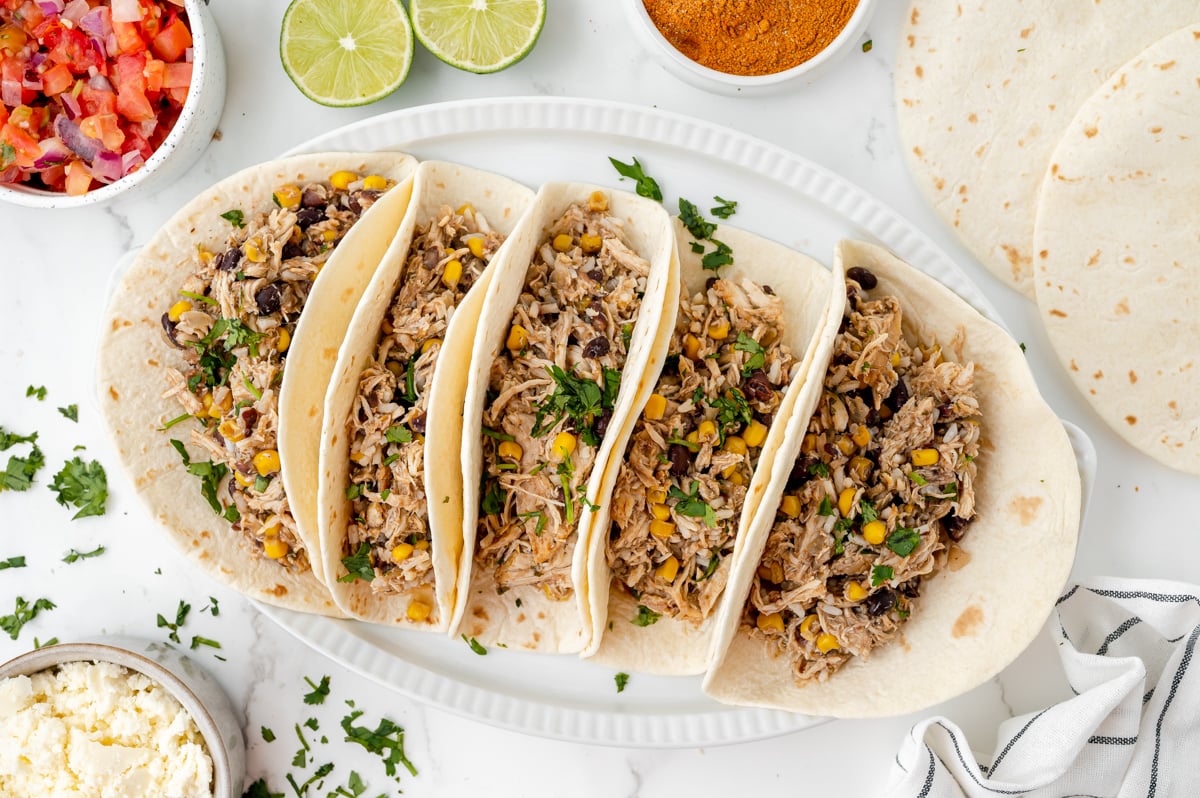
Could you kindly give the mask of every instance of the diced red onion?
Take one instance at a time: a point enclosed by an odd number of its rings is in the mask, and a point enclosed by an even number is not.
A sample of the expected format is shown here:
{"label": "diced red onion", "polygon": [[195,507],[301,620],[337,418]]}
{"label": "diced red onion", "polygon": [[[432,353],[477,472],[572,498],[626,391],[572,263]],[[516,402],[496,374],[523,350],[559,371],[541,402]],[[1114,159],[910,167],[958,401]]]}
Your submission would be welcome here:
{"label": "diced red onion", "polygon": [[56,133],[68,148],[74,152],[84,161],[93,161],[101,149],[100,142],[85,135],[76,123],[67,119],[64,114],[55,118],[54,127]]}
{"label": "diced red onion", "polygon": [[39,144],[42,153],[35,161],[34,165],[38,170],[66,162],[72,157],[73,153],[58,137],[52,137],[42,140]]}
{"label": "diced red onion", "polygon": [[140,152],[135,150],[125,153],[122,157],[122,171],[123,175],[127,175],[144,164],[145,160]]}
{"label": "diced red onion", "polygon": [[101,149],[92,163],[91,172],[97,180],[110,183],[119,179],[123,175],[122,166],[122,157],[111,151]]}
{"label": "diced red onion", "polygon": [[91,10],[87,0],[71,0],[71,2],[67,3],[62,12],[63,17],[70,20],[76,24],[80,24],[84,16]]}
{"label": "diced red onion", "polygon": [[30,56],[29,62],[29,66],[34,69],[38,67],[47,60],[47,53],[39,51]]}
{"label": "diced red onion", "polygon": [[37,91],[41,91],[43,88],[43,83],[40,77],[30,78],[27,74],[22,81],[22,86],[26,89]]}
{"label": "diced red onion", "polygon": [[109,80],[104,76],[100,74],[96,74],[91,77],[88,82],[90,87],[97,90],[113,92],[114,90]]}
{"label": "diced red onion", "polygon": [[184,56],[184,61],[189,63],[193,61],[193,50],[192,46],[185,49]]}
{"label": "diced red onion", "polygon": [[95,50],[102,60],[107,60],[107,52],[104,41],[100,38],[96,36],[89,36],[89,40],[94,50]]}
{"label": "diced red onion", "polygon": [[138,131],[143,138],[149,140],[158,126],[158,119],[155,117],[137,124]]}
{"label": "diced red onion", "polygon": [[59,15],[63,10],[65,5],[63,0],[38,0],[37,4],[44,15],[48,17],[53,17]]}
{"label": "diced red onion", "polygon": [[[107,6],[102,6],[90,10],[83,15],[79,21],[80,27],[87,33],[94,36],[105,38],[113,34],[110,11]],[[85,3],[86,0],[79,0]]]}
{"label": "diced red onion", "polygon": [[13,80],[5,80],[0,83],[0,99],[6,105],[13,108],[22,105],[22,86],[21,82]]}
{"label": "diced red onion", "polygon": [[138,0],[111,0],[112,18],[113,22],[139,22],[141,19],[141,11]]}
{"label": "diced red onion", "polygon": [[77,99],[71,91],[67,91],[58,95],[60,100],[63,104],[70,119],[76,119],[82,115],[82,110]]}

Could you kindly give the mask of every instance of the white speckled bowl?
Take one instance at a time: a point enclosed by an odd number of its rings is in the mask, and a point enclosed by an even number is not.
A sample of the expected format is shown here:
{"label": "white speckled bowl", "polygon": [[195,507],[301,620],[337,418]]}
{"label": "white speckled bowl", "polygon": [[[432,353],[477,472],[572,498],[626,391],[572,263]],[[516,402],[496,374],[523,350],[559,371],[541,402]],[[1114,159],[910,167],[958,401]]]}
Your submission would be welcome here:
{"label": "white speckled bowl", "polygon": [[815,81],[829,66],[845,54],[864,32],[874,10],[876,0],[859,0],[857,7],[840,34],[823,50],[812,58],[790,69],[768,75],[758,76],[733,75],[708,68],[694,61],[675,48],[661,33],[650,18],[642,0],[623,0],[629,21],[642,44],[662,67],[680,79],[698,88],[716,93],[737,96],[761,96]]}
{"label": "white speckled bowl", "polygon": [[80,196],[69,196],[64,193],[39,190],[16,184],[0,183],[0,201],[37,208],[75,208],[106,203],[116,198],[144,191],[147,186],[161,186],[182,175],[199,157],[210,141],[222,114],[226,90],[226,62],[218,28],[205,0],[184,0],[193,42],[193,75],[188,97],[173,128],[158,148],[140,169],[110,184],[99,186]]}
{"label": "white speckled bowl", "polygon": [[137,638],[113,636],[91,642],[69,643],[50,646],[28,652],[0,665],[0,678],[32,674],[70,662],[110,662],[144,674],[167,689],[190,714],[203,738],[214,766],[214,798],[242,798],[245,764],[245,742],[240,720],[219,684],[205,670],[176,650],[161,643]]}

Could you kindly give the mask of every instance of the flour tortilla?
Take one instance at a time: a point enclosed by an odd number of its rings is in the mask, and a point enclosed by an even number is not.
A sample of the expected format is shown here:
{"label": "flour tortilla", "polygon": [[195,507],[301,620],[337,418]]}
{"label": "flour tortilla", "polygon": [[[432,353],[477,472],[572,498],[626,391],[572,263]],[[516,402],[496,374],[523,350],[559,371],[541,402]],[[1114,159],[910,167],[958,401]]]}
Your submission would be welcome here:
{"label": "flour tortilla", "polygon": [[1152,4],[1127,0],[914,0],[901,37],[895,76],[896,104],[904,150],[918,185],[939,214],[986,267],[1005,282],[1033,298],[1033,232],[1037,193],[1053,150],[1080,106],[1112,73],[1152,43],[1183,25],[1200,22],[1200,0],[1160,0]]}
{"label": "flour tortilla", "polygon": [[[219,215],[233,208],[251,213],[273,209],[272,193],[282,184],[326,179],[337,170],[374,173],[402,182],[415,164],[411,157],[398,153],[324,153],[289,158],[251,167],[215,184],[179,210],[147,243],[119,282],[106,315],[98,352],[97,378],[101,408],[124,467],[149,510],[186,555],[217,580],[254,598],[276,606],[330,615],[340,615],[329,594],[311,571],[292,571],[254,552],[226,520],[216,515],[201,495],[196,477],[189,475],[168,439],[187,437],[189,421],[167,433],[158,429],[181,412],[176,400],[161,397],[168,386],[162,372],[167,367],[186,368],[182,353],[167,342],[159,319],[177,298],[182,280],[190,273],[189,258],[198,245],[221,252],[227,239],[230,223]],[[375,208],[368,210],[330,257],[311,291],[315,295],[340,281],[342,267],[355,268],[356,227],[369,222]],[[309,550],[310,562],[316,562],[316,550]],[[343,325],[350,315],[342,313]]]}
{"label": "flour tortilla", "polygon": [[[455,601],[457,572],[462,551],[462,475],[457,465],[462,444],[462,411],[470,353],[484,300],[499,252],[454,311],[444,337],[429,390],[425,446],[425,484],[435,584],[433,594],[376,595],[366,581],[338,582],[347,572],[342,562],[351,503],[345,498],[349,482],[349,440],[345,424],[357,398],[361,372],[374,356],[383,322],[404,276],[407,255],[417,226],[426,226],[444,205],[455,209],[470,202],[495,231],[509,235],[533,199],[533,191],[507,178],[455,164],[428,161],[416,168],[408,210],[361,300],[341,348],[325,400],[320,442],[319,517],[320,549],[325,580],[339,607],[354,618],[433,631],[446,631]],[[414,623],[405,615],[410,603],[418,598],[435,608],[428,622]]]}
{"label": "flour tortilla", "polygon": [[1132,445],[1170,467],[1200,475],[1200,197],[1200,25],[1192,25],[1163,39],[1128,63],[1083,105],[1055,152],[1041,192],[1035,235],[1037,296],[1045,328],[1065,368],[1090,404],[1111,428]]}
{"label": "flour tortilla", "polygon": [[[702,674],[710,657],[715,621],[724,597],[718,601],[713,616],[699,626],[664,615],[652,625],[641,627],[632,624],[639,603],[624,589],[611,589],[611,572],[606,559],[611,496],[633,428],[661,370],[673,334],[678,303],[666,310],[659,333],[662,340],[648,373],[650,389],[635,408],[614,447],[615,454],[605,474],[597,501],[602,507],[593,520],[588,553],[588,598],[597,634],[584,654],[601,663],[625,670],[663,674]],[[732,248],[735,264],[722,268],[720,276],[738,281],[745,278],[771,287],[786,308],[784,341],[796,359],[795,373],[764,443],[742,508],[732,562],[738,561],[742,538],[758,504],[782,489],[787,473],[774,468],[772,460],[787,436],[788,421],[808,370],[818,361],[821,336],[817,333],[836,321],[830,313],[840,313],[837,300],[844,297],[843,283],[816,261],[796,251],[742,230],[722,224],[712,235]],[[689,297],[705,289],[706,280],[714,275],[701,266],[702,255],[693,252],[686,243],[679,247],[682,284]],[[680,243],[693,240],[685,227],[675,218],[675,232]]]}
{"label": "flour tortilla", "polygon": [[678,256],[671,220],[659,203],[628,193],[583,183],[549,183],[542,186],[529,212],[507,243],[504,252],[493,262],[496,272],[482,312],[472,354],[464,414],[462,456],[464,499],[463,529],[464,549],[459,576],[460,589],[450,634],[464,634],[484,644],[502,643],[509,647],[547,653],[579,652],[592,640],[593,630],[587,599],[587,536],[593,512],[585,505],[578,521],[572,571],[574,595],[566,601],[551,601],[539,587],[523,586],[498,594],[494,574],[474,561],[482,469],[481,427],[490,368],[505,340],[514,307],[523,289],[527,268],[546,231],[573,202],[585,202],[594,191],[602,191],[609,197],[609,213],[624,221],[624,235],[631,249],[651,263],[639,317],[631,336],[617,400],[586,488],[588,497],[597,494],[615,441],[634,405],[643,402],[656,381],[646,373],[653,354],[666,343],[660,339],[659,328],[667,298],[678,292]]}
{"label": "flour tortilla", "polygon": [[[774,519],[774,505],[763,503],[746,537],[746,549],[727,588],[730,597],[718,619],[717,654],[704,682],[705,692],[723,702],[839,717],[889,716],[920,710],[971,689],[1000,671],[1034,639],[1052,608],[1072,565],[1079,525],[1080,479],[1070,443],[1060,421],[1041,397],[1019,346],[1004,332],[939,283],[874,245],[845,240],[838,247],[835,270],[865,267],[878,277],[877,295],[892,294],[900,299],[907,329],[954,349],[955,358],[975,362],[975,384],[983,419],[983,437],[976,491],[976,516],[952,565],[922,582],[920,599],[898,638],[874,651],[868,659],[851,661],[824,682],[797,687],[785,657],[773,657],[764,643],[741,628],[744,603]],[[786,477],[800,448],[808,414],[780,450],[775,470]],[[825,366],[812,370],[800,401],[811,412],[821,389]],[[824,330],[826,340],[836,338],[837,322]]]}

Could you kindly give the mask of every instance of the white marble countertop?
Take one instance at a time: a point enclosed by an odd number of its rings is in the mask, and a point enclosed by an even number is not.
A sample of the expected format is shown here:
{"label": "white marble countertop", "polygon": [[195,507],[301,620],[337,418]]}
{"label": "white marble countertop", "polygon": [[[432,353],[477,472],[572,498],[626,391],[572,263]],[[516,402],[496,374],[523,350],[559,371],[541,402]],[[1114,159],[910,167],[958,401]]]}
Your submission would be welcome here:
{"label": "white marble countertop", "polygon": [[[11,612],[15,596],[49,598],[58,606],[27,625],[16,642],[0,635],[0,661],[53,636],[65,641],[112,632],[166,640],[155,615],[173,616],[181,598],[194,607],[181,634],[220,640],[222,651],[199,650],[196,657],[219,678],[244,716],[249,744],[247,782],[266,775],[273,790],[292,794],[284,778],[298,746],[293,726],[315,716],[329,744],[316,743],[313,761],[337,763],[322,796],[357,769],[375,795],[391,787],[377,759],[344,742],[337,726],[349,698],[368,710],[365,722],[386,715],[406,728],[408,754],[420,772],[401,781],[405,795],[501,795],[654,796],[748,792],[763,796],[796,796],[834,787],[842,794],[876,794],[884,783],[896,746],[916,717],[829,724],[772,740],[706,749],[662,750],[602,748],[529,737],[433,710],[386,690],[306,649],[236,594],[209,580],[180,556],[143,510],[121,474],[92,400],[95,337],[111,272],[120,255],[144,240],[176,209],[209,183],[251,163],[265,160],[317,134],[382,112],[443,100],[514,95],[582,96],[650,105],[726,124],[802,154],[872,192],[928,232],[982,286],[1021,341],[1051,405],[1091,433],[1100,454],[1096,488],[1076,563],[1075,575],[1115,574],[1191,580],[1200,546],[1184,504],[1195,500],[1197,483],[1168,471],[1123,444],[1088,410],[1057,365],[1031,305],[998,283],[958,246],[917,193],[902,160],[892,104],[891,73],[905,2],[883,2],[869,28],[870,53],[857,48],[817,84],[763,99],[718,97],[686,86],[660,69],[636,44],[617,1],[553,0],[540,42],[526,60],[495,76],[475,76],[448,68],[419,48],[407,83],[392,96],[370,107],[343,110],[322,108],[303,98],[286,77],[277,58],[278,30],[286,2],[212,1],[228,57],[230,84],[219,136],[185,178],[154,196],[133,198],[101,209],[38,211],[0,205],[0,219],[9,242],[0,260],[0,424],[13,431],[39,430],[48,465],[30,492],[0,494],[0,558],[26,555],[28,568],[0,571],[0,614]],[[991,683],[932,710],[963,725],[977,750],[990,751],[998,722],[1061,697],[1065,690],[1050,640],[1045,636]],[[107,516],[72,522],[44,485],[77,443],[109,467],[111,494]],[[332,696],[323,707],[304,706],[305,677],[315,679],[331,676]],[[60,560],[69,549],[89,550],[105,545],[103,556],[67,565]],[[78,426],[58,415],[56,406],[79,403]],[[29,384],[47,386],[44,402],[24,397]],[[213,596],[219,601],[220,615],[201,611]],[[272,728],[279,740],[267,745],[259,730]]]}

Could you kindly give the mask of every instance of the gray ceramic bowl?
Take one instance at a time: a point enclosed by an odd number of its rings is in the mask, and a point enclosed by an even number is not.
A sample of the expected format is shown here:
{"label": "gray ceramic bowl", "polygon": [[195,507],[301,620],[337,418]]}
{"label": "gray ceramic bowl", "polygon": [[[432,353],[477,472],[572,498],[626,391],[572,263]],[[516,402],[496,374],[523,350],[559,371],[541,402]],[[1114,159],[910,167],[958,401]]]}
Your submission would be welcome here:
{"label": "gray ceramic bowl", "polygon": [[201,667],[177,651],[158,642],[128,637],[106,637],[99,641],[61,644],[30,651],[0,665],[0,678],[33,674],[69,662],[110,662],[144,674],[167,689],[190,714],[203,738],[214,766],[214,798],[242,798],[245,762],[245,743],[239,718],[219,684]]}
{"label": "gray ceramic bowl", "polygon": [[188,97],[173,128],[154,153],[140,169],[110,184],[101,186],[79,196],[30,188],[17,184],[0,184],[0,201],[31,207],[48,208],[74,208],[106,203],[118,197],[145,191],[148,186],[163,186],[180,177],[199,157],[209,143],[221,117],[226,93],[226,61],[218,29],[208,6],[208,0],[184,0],[193,42],[193,75]]}

